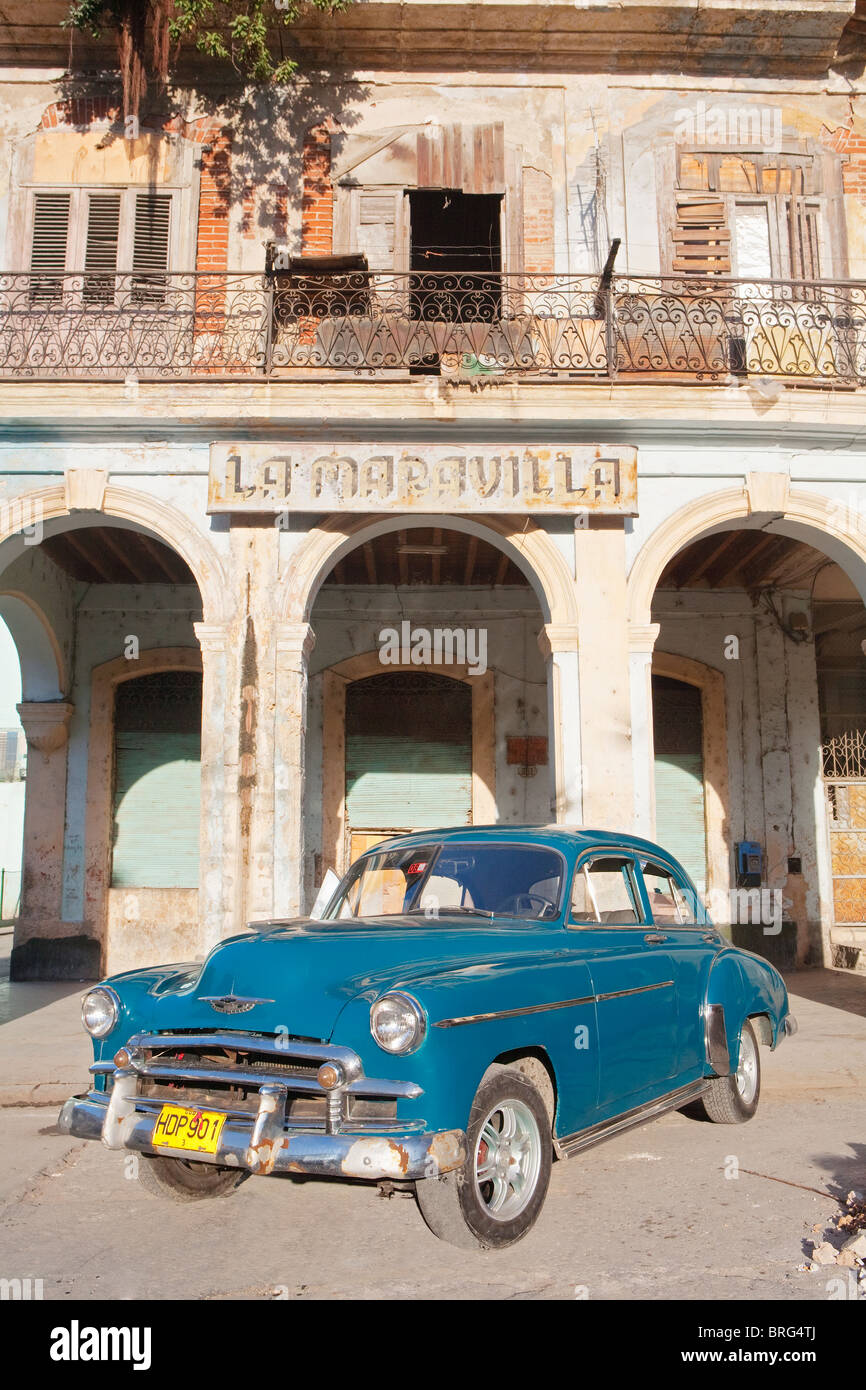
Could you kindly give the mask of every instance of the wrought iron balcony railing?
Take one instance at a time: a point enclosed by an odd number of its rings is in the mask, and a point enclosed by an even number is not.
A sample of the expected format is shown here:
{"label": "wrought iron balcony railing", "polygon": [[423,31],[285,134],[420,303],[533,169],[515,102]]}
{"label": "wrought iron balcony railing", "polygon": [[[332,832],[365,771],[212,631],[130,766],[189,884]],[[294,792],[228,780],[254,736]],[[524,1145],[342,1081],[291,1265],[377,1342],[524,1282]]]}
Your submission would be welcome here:
{"label": "wrought iron balcony railing", "polygon": [[438,374],[458,380],[505,377],[635,381],[673,379],[715,383],[748,376],[776,378],[795,385],[866,385],[866,283],[617,275],[607,284],[598,276],[354,272],[335,275],[172,273],[155,277],[9,274],[0,276],[0,377],[28,379],[118,379],[279,378],[299,375],[372,377]]}

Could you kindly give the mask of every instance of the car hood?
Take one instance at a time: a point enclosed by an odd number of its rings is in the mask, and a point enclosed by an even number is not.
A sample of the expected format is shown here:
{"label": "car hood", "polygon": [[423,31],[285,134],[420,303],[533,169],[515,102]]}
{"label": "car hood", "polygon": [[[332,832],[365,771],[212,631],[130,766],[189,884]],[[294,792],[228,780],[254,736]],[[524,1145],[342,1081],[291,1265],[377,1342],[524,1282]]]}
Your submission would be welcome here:
{"label": "car hood", "polygon": [[[287,1032],[292,1036],[327,1041],[346,1002],[365,993],[371,1000],[395,983],[407,987],[456,969],[473,973],[506,956],[530,954],[535,961],[545,949],[554,951],[550,925],[517,921],[505,924],[473,919],[471,925],[442,919],[433,927],[413,919],[388,917],[350,924],[324,923],[301,919],[225,940],[209,954],[197,978],[185,973],[163,981],[149,992],[150,1027],[160,1030],[237,1027],[244,1031]],[[259,1001],[239,1015],[215,1010],[209,1001],[231,995]]]}

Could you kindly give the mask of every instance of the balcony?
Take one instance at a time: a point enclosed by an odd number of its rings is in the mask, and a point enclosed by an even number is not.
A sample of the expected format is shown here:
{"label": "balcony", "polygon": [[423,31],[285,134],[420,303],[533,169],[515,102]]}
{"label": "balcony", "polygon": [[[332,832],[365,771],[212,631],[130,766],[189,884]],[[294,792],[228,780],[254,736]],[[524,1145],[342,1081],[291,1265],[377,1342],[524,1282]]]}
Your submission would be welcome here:
{"label": "balcony", "polygon": [[866,282],[743,280],[719,277],[522,275],[363,272],[336,274],[172,274],[155,277],[5,274],[0,277],[0,379],[37,380],[376,379],[434,375],[457,382],[511,380],[724,383],[750,378],[771,378],[788,385],[850,387],[866,384]]}

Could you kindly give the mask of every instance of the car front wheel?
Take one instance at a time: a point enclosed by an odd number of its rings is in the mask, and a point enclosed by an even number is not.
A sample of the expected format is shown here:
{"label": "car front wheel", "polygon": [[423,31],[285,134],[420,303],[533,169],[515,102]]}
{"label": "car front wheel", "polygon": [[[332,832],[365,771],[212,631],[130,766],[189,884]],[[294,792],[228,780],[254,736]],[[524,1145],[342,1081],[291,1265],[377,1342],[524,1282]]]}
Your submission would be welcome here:
{"label": "car front wheel", "polygon": [[231,1195],[249,1174],[244,1171],[158,1155],[140,1154],[137,1173],[139,1182],[150,1194],[180,1202],[187,1202]]}
{"label": "car front wheel", "polygon": [[533,1226],[543,1206],[549,1182],[552,1159],[550,1121],[540,1092],[522,1073],[510,1067],[496,1066],[489,1069],[476,1092],[467,1127],[467,1158],[462,1168],[441,1176],[416,1182],[417,1201],[427,1224],[438,1237],[464,1248],[505,1248],[523,1237]]}
{"label": "car front wheel", "polygon": [[707,1118],[716,1123],[742,1123],[750,1120],[757,1110],[760,1093],[760,1060],[757,1040],[750,1021],[745,1021],[740,1038],[737,1070],[728,1076],[711,1078],[701,1098],[701,1103]]}

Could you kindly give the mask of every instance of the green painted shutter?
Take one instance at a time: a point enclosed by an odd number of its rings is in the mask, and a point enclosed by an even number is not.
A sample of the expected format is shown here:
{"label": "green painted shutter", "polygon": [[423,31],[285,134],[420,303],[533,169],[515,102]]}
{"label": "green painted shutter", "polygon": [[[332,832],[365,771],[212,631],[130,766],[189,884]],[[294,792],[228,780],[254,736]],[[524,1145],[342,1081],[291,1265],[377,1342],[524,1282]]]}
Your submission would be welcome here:
{"label": "green painted shutter", "polygon": [[467,743],[428,742],[415,738],[355,734],[347,736],[346,751],[347,820],[353,829],[430,828],[471,822],[472,798],[471,775],[471,746]]}
{"label": "green painted shutter", "polygon": [[666,753],[655,757],[656,840],[683,865],[701,894],[706,891],[706,849],[705,810],[702,759],[701,754],[681,754]]}
{"label": "green painted shutter", "polygon": [[707,865],[701,693],[698,687],[672,678],[653,676],[653,723],[655,750],[656,840],[683,865],[701,894],[706,890]]}
{"label": "green painted shutter", "polygon": [[113,862],[112,887],[198,887],[200,796],[200,739],[196,734],[139,732],[116,735],[115,841]]}
{"label": "green painted shutter", "polygon": [[201,675],[191,672],[167,672],[126,681],[118,689],[115,719],[114,839],[111,882],[113,887],[194,888],[198,886],[201,782],[200,755]]}
{"label": "green painted shutter", "polygon": [[471,691],[465,683],[431,673],[405,671],[386,673],[351,683],[346,695],[346,790],[348,823],[351,830],[424,829],[471,822],[472,806]]}

